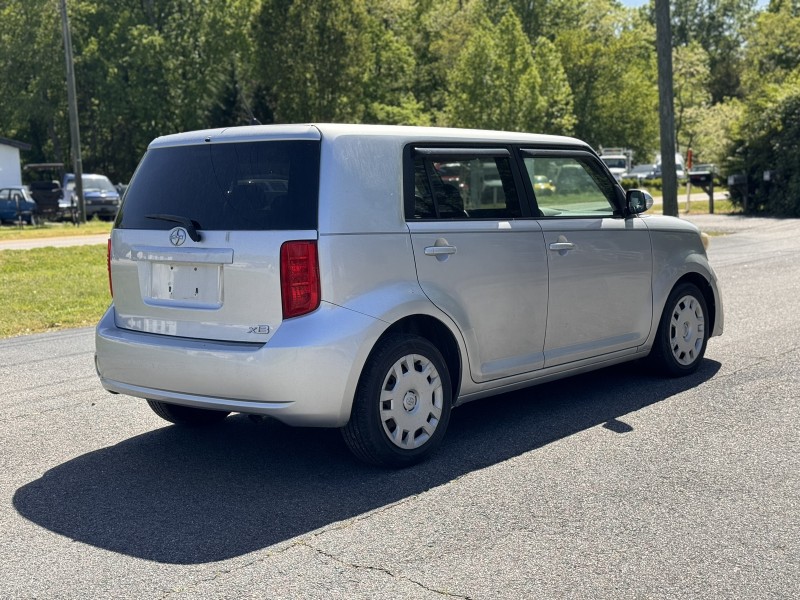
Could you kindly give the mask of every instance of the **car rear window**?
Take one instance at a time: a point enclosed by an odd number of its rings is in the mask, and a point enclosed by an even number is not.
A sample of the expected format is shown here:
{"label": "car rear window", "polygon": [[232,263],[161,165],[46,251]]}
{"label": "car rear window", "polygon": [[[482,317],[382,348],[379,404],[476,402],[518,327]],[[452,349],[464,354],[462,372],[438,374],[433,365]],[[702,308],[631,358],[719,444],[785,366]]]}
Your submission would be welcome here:
{"label": "car rear window", "polygon": [[193,220],[200,230],[308,230],[317,228],[317,211],[320,149],[318,141],[298,140],[194,145],[150,149],[144,156],[127,190],[115,226],[124,229],[146,229],[169,230],[176,226],[176,222],[155,218],[152,215],[173,215]]}

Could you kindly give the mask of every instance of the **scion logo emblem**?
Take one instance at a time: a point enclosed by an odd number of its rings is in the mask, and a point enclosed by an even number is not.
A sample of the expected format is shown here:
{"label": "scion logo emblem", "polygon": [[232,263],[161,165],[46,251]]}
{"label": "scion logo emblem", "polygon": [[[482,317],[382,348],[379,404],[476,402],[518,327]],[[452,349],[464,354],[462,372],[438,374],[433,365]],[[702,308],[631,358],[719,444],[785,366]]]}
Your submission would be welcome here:
{"label": "scion logo emblem", "polygon": [[187,236],[187,231],[183,228],[174,228],[170,233],[169,240],[173,246],[179,246],[183,245],[186,240]]}

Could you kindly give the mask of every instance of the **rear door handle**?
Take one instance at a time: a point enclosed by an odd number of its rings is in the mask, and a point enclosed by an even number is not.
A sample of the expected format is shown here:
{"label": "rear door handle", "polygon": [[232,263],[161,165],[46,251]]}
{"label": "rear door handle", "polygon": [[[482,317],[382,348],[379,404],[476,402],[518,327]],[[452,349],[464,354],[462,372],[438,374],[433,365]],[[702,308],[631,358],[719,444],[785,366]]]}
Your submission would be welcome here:
{"label": "rear door handle", "polygon": [[568,242],[554,242],[549,245],[549,249],[553,251],[566,251],[574,249],[575,247],[574,243]]}
{"label": "rear door handle", "polygon": [[445,238],[441,237],[436,239],[433,246],[424,247],[424,255],[435,257],[437,261],[442,262],[449,260],[449,256],[456,254],[456,246],[450,244]]}
{"label": "rear door handle", "polygon": [[436,256],[451,255],[456,253],[456,246],[430,246],[424,248],[424,254],[427,256]]}
{"label": "rear door handle", "polygon": [[575,249],[575,243],[569,242],[566,236],[562,234],[563,235],[559,235],[556,241],[549,244],[550,251],[558,252],[560,256],[564,256],[570,251]]}

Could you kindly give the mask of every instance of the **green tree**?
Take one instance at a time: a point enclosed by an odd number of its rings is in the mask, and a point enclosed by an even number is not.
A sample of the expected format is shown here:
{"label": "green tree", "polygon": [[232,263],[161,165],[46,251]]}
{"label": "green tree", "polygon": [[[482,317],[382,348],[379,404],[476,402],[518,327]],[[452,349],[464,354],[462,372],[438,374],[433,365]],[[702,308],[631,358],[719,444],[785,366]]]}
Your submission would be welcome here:
{"label": "green tree", "polygon": [[31,162],[61,160],[69,147],[68,139],[65,70],[61,40],[61,23],[56,4],[49,0],[9,0],[0,5],[0,79],[3,92],[0,96],[0,124],[4,136],[31,143],[33,148],[26,158]]}
{"label": "green tree", "polygon": [[337,121],[360,121],[364,118],[367,104],[366,83],[372,60],[367,36],[362,34],[371,27],[365,0],[310,0],[303,2],[288,0],[265,0],[255,23],[254,36],[256,43],[255,75],[268,96],[267,103],[273,110],[275,122]]}
{"label": "green tree", "polygon": [[542,81],[541,90],[543,109],[542,131],[546,133],[564,135],[570,135],[574,133],[576,119],[573,108],[573,96],[566,73],[563,67],[560,54],[555,44],[545,37],[539,37],[536,41],[534,48],[534,60]]}
{"label": "green tree", "polygon": [[[68,3],[72,32],[84,171],[102,171],[116,181],[126,181],[150,140],[165,133],[207,127],[211,110],[223,95],[239,53],[246,53],[246,38],[239,33],[258,0],[207,0],[202,4],[180,0],[75,0]],[[11,123],[8,132],[34,144],[33,158],[62,161],[71,165],[61,27],[57,3],[52,0],[8,0],[0,12],[4,26],[0,44],[2,80],[23,83],[5,86],[7,93],[0,103],[4,122]],[[11,24],[13,36],[5,34]]]}
{"label": "green tree", "polygon": [[578,26],[557,31],[555,43],[561,55],[563,67],[573,94],[574,113],[576,118],[575,135],[595,147],[608,146],[626,147],[633,150],[637,161],[650,161],[658,141],[657,92],[654,50],[654,29],[634,12],[623,8],[611,0],[591,0],[586,2]]}
{"label": "green tree", "polygon": [[712,105],[692,109],[692,137],[691,146],[693,150],[695,163],[710,163],[722,167],[728,164],[735,129],[742,117],[744,107],[742,101],[734,98]]}
{"label": "green tree", "polygon": [[736,188],[734,199],[747,204],[749,210],[787,216],[800,216],[800,97],[800,12],[797,1],[782,0],[771,3],[769,10],[759,15],[748,44],[743,78],[748,94],[743,101],[743,110],[733,129],[728,172],[743,172],[747,177],[747,188]]}
{"label": "green tree", "polygon": [[546,37],[552,41],[559,31],[576,27],[581,21],[581,15],[584,9],[584,0],[505,0],[517,14],[522,24],[522,28],[531,41],[541,37]]}
{"label": "green tree", "polygon": [[755,9],[757,0],[674,0],[671,7],[673,47],[687,46],[694,42],[698,43],[708,55],[710,78],[707,86],[713,103],[721,102],[726,98],[742,96],[741,82],[742,64],[747,33],[756,14]]}
{"label": "green tree", "polygon": [[371,58],[365,78],[365,95],[367,99],[364,118],[365,122],[414,125],[431,125],[432,117],[415,95],[414,91],[418,64],[413,47],[413,42],[405,33],[414,30],[415,11],[412,0],[369,0],[367,4],[369,19],[369,28],[366,33],[369,46],[368,54]]}
{"label": "green tree", "polygon": [[673,84],[676,138],[679,149],[683,154],[690,147],[698,154],[702,151],[697,145],[696,133],[701,120],[705,117],[705,110],[710,104],[711,98],[707,88],[710,75],[707,54],[697,42],[693,42],[686,46],[681,46],[673,50]]}
{"label": "green tree", "polygon": [[750,94],[756,93],[766,83],[782,83],[800,66],[800,1],[778,0],[771,3],[767,11],[760,13],[747,40],[747,51],[744,62],[743,82],[745,91]]}
{"label": "green tree", "polygon": [[444,115],[448,92],[448,80],[457,68],[456,64],[467,40],[484,26],[486,22],[491,22],[488,18],[483,0],[420,0],[417,4],[417,12],[416,19],[419,25],[412,36],[414,49],[419,65],[414,86],[415,97],[419,99],[431,114],[434,122],[441,124],[447,121]]}
{"label": "green tree", "polygon": [[446,123],[453,126],[509,130],[541,131],[545,121],[543,98],[540,93],[541,81],[533,59],[532,49],[514,12],[508,12],[496,27],[486,17],[467,40],[448,79],[446,115]]}

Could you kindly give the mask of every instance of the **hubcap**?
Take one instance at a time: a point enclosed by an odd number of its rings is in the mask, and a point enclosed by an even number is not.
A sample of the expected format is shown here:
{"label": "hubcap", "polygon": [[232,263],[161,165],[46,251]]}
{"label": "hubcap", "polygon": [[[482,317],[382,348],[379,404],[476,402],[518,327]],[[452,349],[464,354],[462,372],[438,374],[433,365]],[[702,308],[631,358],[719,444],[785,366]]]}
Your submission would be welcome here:
{"label": "hubcap", "polygon": [[411,354],[403,357],[394,363],[386,375],[381,389],[380,404],[380,417],[383,429],[388,438],[395,446],[407,450],[415,449],[425,444],[432,436],[440,420],[444,398],[440,376],[432,362],[423,355]]}
{"label": "hubcap", "polygon": [[703,310],[699,301],[693,295],[686,295],[677,302],[672,312],[670,323],[670,345],[673,356],[678,363],[685,366],[693,364],[700,356],[705,336],[705,326]]}

